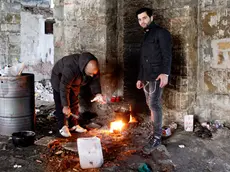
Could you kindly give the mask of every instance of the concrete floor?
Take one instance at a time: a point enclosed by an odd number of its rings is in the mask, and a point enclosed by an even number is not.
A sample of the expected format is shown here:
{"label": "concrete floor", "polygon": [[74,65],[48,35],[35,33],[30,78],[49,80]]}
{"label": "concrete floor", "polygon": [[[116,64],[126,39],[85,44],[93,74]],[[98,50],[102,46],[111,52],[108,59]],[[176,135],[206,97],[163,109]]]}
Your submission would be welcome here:
{"label": "concrete floor", "polygon": [[[226,128],[218,129],[216,133],[213,133],[213,139],[205,139],[199,138],[192,133],[189,133],[182,130],[177,130],[177,132],[171,137],[167,141],[166,147],[171,155],[171,159],[176,166],[176,171],[179,172],[230,172],[230,130]],[[179,145],[184,145],[184,148],[180,148]]]}
{"label": "concrete floor", "polygon": [[[110,163],[106,162],[109,158],[105,153],[105,165],[100,169],[95,170],[98,171],[125,171],[123,172],[132,171],[137,171],[138,167],[141,163],[147,163],[152,167],[154,172],[163,168],[158,168],[157,165],[161,165],[166,163],[166,167],[170,167],[175,166],[175,170],[165,170],[168,172],[172,171],[181,172],[230,172],[230,131],[227,127],[222,129],[218,129],[211,139],[204,139],[197,137],[194,133],[186,132],[181,129],[177,129],[175,133],[169,138],[162,143],[166,146],[162,146],[165,153],[162,154],[160,150],[153,152],[150,156],[146,156],[137,151],[133,154],[127,155],[126,158],[115,163],[116,157]],[[0,171],[3,172],[19,171],[44,172],[50,172],[55,169],[53,165],[62,162],[63,159],[68,159],[69,155],[76,157],[73,161],[72,165],[70,161],[70,166],[74,166],[75,170],[69,168],[61,171],[76,171],[76,169],[80,171],[89,171],[87,170],[81,170],[79,166],[79,160],[76,155],[76,153],[65,154],[63,157],[55,155],[51,157],[47,151],[47,146],[38,146],[36,145],[25,148],[15,148],[9,138],[0,136]],[[130,142],[125,144],[126,146],[122,145],[118,147],[117,151],[122,151],[115,154],[121,157],[125,150],[127,152],[132,147],[135,149],[146,143],[146,131],[149,126],[142,124],[135,128],[132,136]],[[180,148],[179,145],[184,145],[184,148]],[[19,168],[14,165],[21,165]],[[170,156],[167,156],[169,152]],[[42,130],[44,133],[44,128]]]}

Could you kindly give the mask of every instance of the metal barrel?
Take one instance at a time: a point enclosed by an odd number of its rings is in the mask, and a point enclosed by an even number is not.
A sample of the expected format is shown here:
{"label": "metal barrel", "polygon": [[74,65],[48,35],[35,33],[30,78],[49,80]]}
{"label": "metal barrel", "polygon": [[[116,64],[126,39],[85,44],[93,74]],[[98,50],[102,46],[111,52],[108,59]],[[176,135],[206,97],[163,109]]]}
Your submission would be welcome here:
{"label": "metal barrel", "polygon": [[13,132],[17,132],[25,130],[30,130],[34,131],[35,127],[35,102],[34,79],[34,74],[27,73],[23,73],[21,76],[11,77],[0,77],[0,135],[10,136]]}

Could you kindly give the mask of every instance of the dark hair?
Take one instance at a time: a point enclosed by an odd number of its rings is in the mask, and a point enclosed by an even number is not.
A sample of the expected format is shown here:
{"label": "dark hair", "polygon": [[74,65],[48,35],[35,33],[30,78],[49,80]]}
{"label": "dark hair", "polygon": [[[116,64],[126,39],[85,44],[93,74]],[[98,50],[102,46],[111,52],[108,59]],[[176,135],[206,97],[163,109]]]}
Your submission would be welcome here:
{"label": "dark hair", "polygon": [[145,8],[140,8],[140,9],[136,11],[136,17],[138,17],[138,15],[144,12],[146,12],[149,17],[151,17],[153,13],[152,10],[152,9],[144,7]]}

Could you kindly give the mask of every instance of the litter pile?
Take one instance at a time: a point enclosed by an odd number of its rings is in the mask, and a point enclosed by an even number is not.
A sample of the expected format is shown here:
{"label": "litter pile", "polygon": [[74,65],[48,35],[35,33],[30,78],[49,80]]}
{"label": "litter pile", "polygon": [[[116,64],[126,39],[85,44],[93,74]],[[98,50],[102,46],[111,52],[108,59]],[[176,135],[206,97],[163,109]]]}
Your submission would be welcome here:
{"label": "litter pile", "polygon": [[40,100],[49,102],[53,102],[53,91],[51,85],[50,80],[41,80],[43,81],[35,82],[35,96],[36,100]]}
{"label": "litter pile", "polygon": [[213,121],[200,123],[198,121],[195,123],[195,127],[194,131],[196,135],[197,136],[203,138],[211,138],[213,134],[211,133],[215,133],[218,129],[224,128],[225,126],[224,122],[219,120],[217,120]]}

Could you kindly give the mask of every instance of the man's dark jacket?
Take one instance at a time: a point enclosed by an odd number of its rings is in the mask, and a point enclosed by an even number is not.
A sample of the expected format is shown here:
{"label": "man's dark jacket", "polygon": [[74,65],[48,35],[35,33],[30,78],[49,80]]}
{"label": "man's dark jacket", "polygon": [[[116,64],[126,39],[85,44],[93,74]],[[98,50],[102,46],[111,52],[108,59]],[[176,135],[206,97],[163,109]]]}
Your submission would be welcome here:
{"label": "man's dark jacket", "polygon": [[170,73],[172,54],[171,37],[169,32],[165,29],[157,25],[153,22],[145,29],[145,33],[141,48],[140,67],[139,71],[138,80],[145,81],[153,81],[161,74],[165,74],[169,75]]}
{"label": "man's dark jacket", "polygon": [[97,61],[96,57],[91,54],[86,52],[87,53],[69,55],[64,57],[58,61],[57,62],[54,66],[52,70],[51,79],[51,83],[52,87],[55,91],[60,92],[62,106],[70,106],[69,95],[71,89],[74,92],[77,97],[80,91],[80,86],[87,83],[88,82],[90,83],[90,87],[93,94],[101,93],[100,80],[99,73],[92,78],[93,77],[86,76],[84,69],[90,60],[95,60]]}

